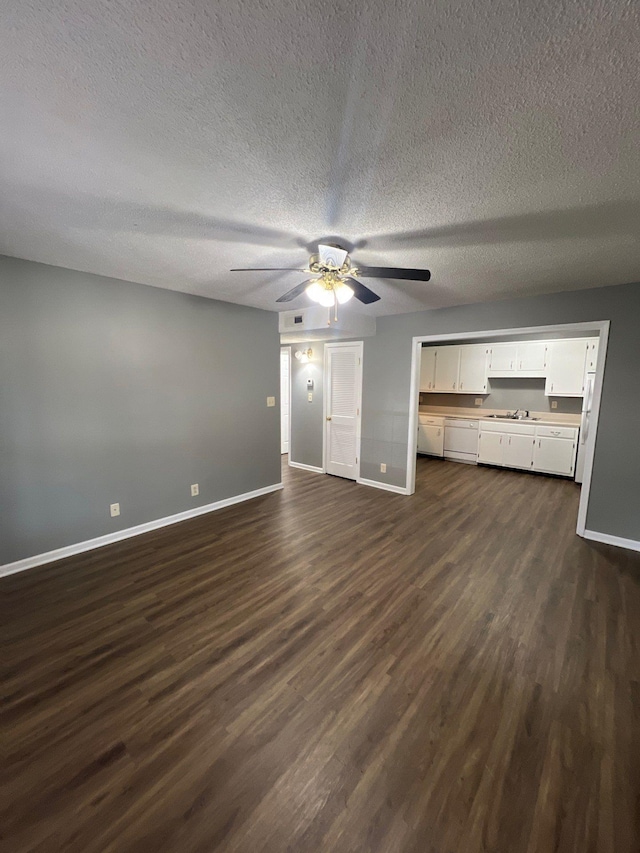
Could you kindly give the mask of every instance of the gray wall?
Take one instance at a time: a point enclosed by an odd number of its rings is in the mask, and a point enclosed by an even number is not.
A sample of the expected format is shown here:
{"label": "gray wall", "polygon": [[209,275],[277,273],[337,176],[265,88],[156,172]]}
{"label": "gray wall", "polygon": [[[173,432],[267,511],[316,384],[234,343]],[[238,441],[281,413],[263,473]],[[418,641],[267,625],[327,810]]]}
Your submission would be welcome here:
{"label": "gray wall", "polygon": [[[324,422],[323,417],[323,380],[324,344],[315,342],[295,345],[291,346],[292,355],[291,362],[291,396],[290,405],[291,419],[290,452],[289,457],[290,461],[319,468],[323,465],[322,451]],[[293,356],[296,351],[309,348],[313,349],[313,358],[309,363],[303,364]],[[314,381],[313,401],[308,402],[306,382],[311,377]]]}
{"label": "gray wall", "polygon": [[[279,397],[279,344],[277,314],[5,257],[0,258],[0,565],[280,482],[279,407],[266,408],[267,395]],[[121,502],[121,517],[110,519],[109,503]],[[190,498],[190,483],[200,483],[200,497]]]}
{"label": "gray wall", "polygon": [[[545,380],[540,378],[498,378],[494,377],[489,379],[489,394],[481,396],[476,394],[437,394],[429,392],[420,394],[420,404],[435,407],[444,406],[454,408],[474,408],[480,412],[484,409],[511,410],[520,409],[557,414],[580,414],[582,406],[582,398],[548,397],[544,393]],[[476,398],[482,399],[482,406],[475,406],[474,402]],[[552,401],[557,402],[557,408],[552,410],[551,405]]]}
{"label": "gray wall", "polygon": [[[378,318],[376,337],[364,341],[363,431],[361,476],[402,486],[405,482],[412,340],[413,336],[603,320],[611,320],[611,325],[592,484],[587,520],[587,529],[640,541],[640,457],[638,435],[640,418],[640,283],[472,305]],[[380,474],[379,461],[394,460],[386,475]]]}

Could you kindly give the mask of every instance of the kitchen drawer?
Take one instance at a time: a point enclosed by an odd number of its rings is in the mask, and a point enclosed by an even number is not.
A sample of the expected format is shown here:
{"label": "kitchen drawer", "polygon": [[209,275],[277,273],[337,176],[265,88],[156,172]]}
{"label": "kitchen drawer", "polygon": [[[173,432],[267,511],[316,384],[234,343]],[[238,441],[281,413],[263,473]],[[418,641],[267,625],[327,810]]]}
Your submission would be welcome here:
{"label": "kitchen drawer", "polygon": [[444,417],[430,416],[419,414],[419,423],[422,424],[431,425],[440,427],[444,427]]}
{"label": "kitchen drawer", "polygon": [[567,427],[545,426],[536,426],[536,436],[541,437],[564,438],[575,439],[577,435],[577,427]]}
{"label": "kitchen drawer", "polygon": [[533,437],[536,433],[536,425],[529,423],[522,423],[515,420],[504,419],[497,422],[493,420],[489,421],[483,420],[481,424],[481,432],[494,432],[511,434],[516,435],[529,435]]}

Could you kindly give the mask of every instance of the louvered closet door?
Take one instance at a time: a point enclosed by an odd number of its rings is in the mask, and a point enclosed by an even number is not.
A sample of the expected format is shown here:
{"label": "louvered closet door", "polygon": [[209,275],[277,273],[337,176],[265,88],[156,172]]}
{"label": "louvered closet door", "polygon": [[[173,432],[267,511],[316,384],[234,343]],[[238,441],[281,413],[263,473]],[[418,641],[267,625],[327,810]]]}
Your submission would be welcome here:
{"label": "louvered closet door", "polygon": [[359,411],[360,406],[362,369],[361,365],[362,345],[358,343],[326,347],[327,358],[326,363],[326,390],[327,394],[326,413],[326,450],[325,467],[327,473],[356,480],[358,473]]}

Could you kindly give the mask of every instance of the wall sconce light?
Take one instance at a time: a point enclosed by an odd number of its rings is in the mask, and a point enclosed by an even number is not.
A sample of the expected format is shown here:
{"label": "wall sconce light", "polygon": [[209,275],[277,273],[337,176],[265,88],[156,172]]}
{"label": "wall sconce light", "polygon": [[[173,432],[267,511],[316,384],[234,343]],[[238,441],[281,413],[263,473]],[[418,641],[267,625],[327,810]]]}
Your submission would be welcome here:
{"label": "wall sconce light", "polygon": [[305,364],[312,360],[313,352],[311,348],[307,348],[309,349],[301,351],[299,350],[295,352],[295,358],[303,364]]}

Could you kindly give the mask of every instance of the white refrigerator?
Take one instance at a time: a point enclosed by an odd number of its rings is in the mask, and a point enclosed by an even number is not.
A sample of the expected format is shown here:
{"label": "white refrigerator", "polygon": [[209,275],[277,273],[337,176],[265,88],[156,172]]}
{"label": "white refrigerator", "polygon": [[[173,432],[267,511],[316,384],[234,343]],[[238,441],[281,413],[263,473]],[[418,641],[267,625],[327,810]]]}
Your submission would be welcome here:
{"label": "white refrigerator", "polygon": [[582,412],[576,465],[575,482],[582,483],[583,479],[586,449],[586,444],[590,428],[591,414],[595,376],[594,372],[586,373],[585,392],[583,398]]}

